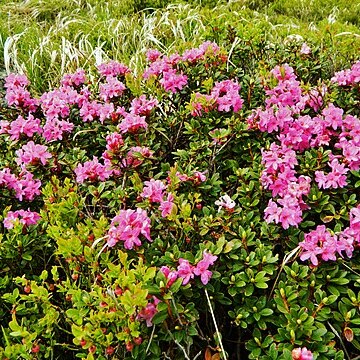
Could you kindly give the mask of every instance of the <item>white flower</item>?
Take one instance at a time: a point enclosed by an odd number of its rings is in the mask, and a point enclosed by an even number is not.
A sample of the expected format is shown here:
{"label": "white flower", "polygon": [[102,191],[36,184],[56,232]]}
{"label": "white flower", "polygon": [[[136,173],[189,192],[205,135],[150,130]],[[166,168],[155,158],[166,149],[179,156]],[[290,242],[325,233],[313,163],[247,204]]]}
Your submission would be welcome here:
{"label": "white flower", "polygon": [[308,55],[311,53],[311,48],[304,42],[302,45],[300,52],[301,54]]}
{"label": "white flower", "polygon": [[225,194],[218,199],[220,200],[215,201],[215,205],[219,206],[218,212],[219,211],[223,208],[230,210],[234,208],[236,204],[235,203],[227,194]]}

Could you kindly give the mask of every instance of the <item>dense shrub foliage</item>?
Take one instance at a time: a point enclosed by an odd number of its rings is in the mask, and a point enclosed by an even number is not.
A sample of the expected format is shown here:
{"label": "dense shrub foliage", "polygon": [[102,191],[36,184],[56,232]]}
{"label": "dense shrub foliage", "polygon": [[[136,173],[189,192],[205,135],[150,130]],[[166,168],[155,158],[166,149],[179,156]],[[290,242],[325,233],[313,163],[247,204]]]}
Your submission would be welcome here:
{"label": "dense shrub foliage", "polygon": [[246,60],[246,44],[232,54],[232,58],[214,43],[205,41],[201,46],[166,56],[155,49],[147,52],[148,67],[136,77],[126,65],[113,61],[102,64],[88,73],[81,69],[64,76],[59,87],[36,97],[32,96],[26,76],[11,74],[5,82],[7,107],[2,110],[0,176],[2,215],[0,242],[1,280],[0,316],[2,327],[0,354],[2,358],[171,359],[219,358],[280,359],[348,359],[360,351],[356,337],[360,334],[360,282],[358,249],[360,240],[360,132],[359,105],[360,62],[323,80],[318,73],[323,61],[308,44],[294,43],[284,55],[290,64],[280,63],[270,69],[265,63],[256,73]]}

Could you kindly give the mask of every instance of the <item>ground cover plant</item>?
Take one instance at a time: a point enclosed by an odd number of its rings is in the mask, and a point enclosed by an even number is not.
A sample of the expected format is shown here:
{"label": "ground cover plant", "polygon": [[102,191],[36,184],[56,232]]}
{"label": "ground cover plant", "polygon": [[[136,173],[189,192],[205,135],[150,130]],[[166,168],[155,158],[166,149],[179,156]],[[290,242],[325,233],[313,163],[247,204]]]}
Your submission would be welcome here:
{"label": "ground cover plant", "polygon": [[[179,45],[178,51],[165,54],[157,49],[148,49],[140,67],[111,60],[102,63],[88,62],[85,69],[75,69],[45,91],[32,82],[32,75],[10,74],[6,79],[0,123],[0,198],[2,210],[0,244],[1,278],[0,317],[1,327],[0,354],[3,359],[81,358],[88,359],[355,359],[360,350],[359,234],[360,226],[360,136],[359,104],[360,62],[350,44],[356,44],[356,36],[335,52],[334,30],[329,23],[328,37],[321,43],[287,35],[285,43],[273,43],[263,34],[242,26],[220,29],[221,19],[213,19],[212,28],[206,28],[208,38],[215,38],[222,46],[210,41]],[[281,10],[273,2],[273,11]],[[348,49],[349,59],[342,57]],[[253,34],[251,41],[243,36]]]}
{"label": "ground cover plant", "polygon": [[[1,122],[3,167],[1,173],[3,215],[2,258],[5,275],[1,284],[7,291],[2,297],[3,321],[4,357],[45,358],[67,352],[86,358],[192,358],[207,353],[247,354],[251,358],[335,358],[349,357],[358,350],[359,299],[356,249],[358,242],[359,211],[357,191],[360,165],[358,145],[359,62],[325,82],[300,83],[293,68],[286,64],[277,66],[260,81],[248,78],[227,63],[227,54],[214,43],[206,42],[199,47],[168,57],[153,49],[148,52],[149,65],[140,78],[133,76],[130,69],[121,63],[111,62],[98,66],[97,72],[87,74],[82,70],[64,76],[60,86],[34,99],[28,91],[28,81],[24,75],[10,75],[6,80],[6,119]],[[298,57],[304,61],[312,55],[308,44],[301,44]],[[214,307],[218,317],[214,322],[210,316]],[[208,308],[204,308],[204,295],[209,300]]]}

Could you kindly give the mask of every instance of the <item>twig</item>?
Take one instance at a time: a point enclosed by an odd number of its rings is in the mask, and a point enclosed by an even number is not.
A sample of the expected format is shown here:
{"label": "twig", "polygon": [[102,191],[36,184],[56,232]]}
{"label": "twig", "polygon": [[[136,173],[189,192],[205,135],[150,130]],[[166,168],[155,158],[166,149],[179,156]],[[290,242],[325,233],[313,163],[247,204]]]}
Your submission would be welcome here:
{"label": "twig", "polygon": [[147,355],[149,349],[154,335],[155,329],[155,325],[153,325],[152,333],[151,334],[148,345],[145,352],[146,352]]}
{"label": "twig", "polygon": [[291,259],[300,249],[300,246],[297,246],[297,247],[287,254],[284,258],[277,276],[275,280],[274,284],[269,295],[269,299],[271,297],[278,281],[281,273],[285,266]]}
{"label": "twig", "polygon": [[225,351],[222,343],[221,336],[220,332],[219,332],[218,328],[214,314],[213,310],[208,293],[206,289],[205,288],[205,292],[206,296],[209,306],[212,317],[216,331],[219,342],[220,347],[223,355],[224,360],[226,360],[227,359]]}

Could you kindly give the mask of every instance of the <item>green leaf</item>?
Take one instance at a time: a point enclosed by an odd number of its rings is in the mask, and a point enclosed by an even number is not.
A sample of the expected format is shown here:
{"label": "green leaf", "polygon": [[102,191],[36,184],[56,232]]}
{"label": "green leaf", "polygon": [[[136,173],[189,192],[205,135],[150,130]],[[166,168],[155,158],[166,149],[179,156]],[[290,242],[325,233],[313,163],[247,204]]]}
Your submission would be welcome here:
{"label": "green leaf", "polygon": [[262,310],[261,309],[260,314],[263,316],[269,316],[273,314],[273,310],[268,308],[266,308]]}
{"label": "green leaf", "polygon": [[167,310],[163,310],[156,313],[152,319],[152,323],[156,325],[157,324],[159,324],[163,322],[167,319],[168,315],[168,314]]}

